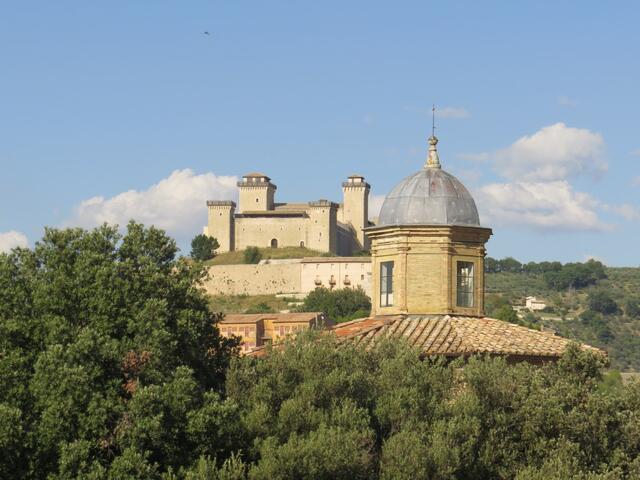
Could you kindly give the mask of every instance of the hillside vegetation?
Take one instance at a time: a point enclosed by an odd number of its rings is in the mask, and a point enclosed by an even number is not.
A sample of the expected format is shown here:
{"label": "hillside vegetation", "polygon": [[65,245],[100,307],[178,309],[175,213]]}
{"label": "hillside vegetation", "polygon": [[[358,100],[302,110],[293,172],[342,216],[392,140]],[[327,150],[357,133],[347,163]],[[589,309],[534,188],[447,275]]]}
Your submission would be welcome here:
{"label": "hillside vegetation", "polygon": [[[513,259],[495,260],[488,257],[486,277],[486,311],[487,315],[524,324],[534,328],[552,329],[564,336],[603,348],[608,351],[613,367],[627,371],[640,371],[640,268],[619,268],[607,267],[595,261],[562,265],[558,262],[550,262],[522,264]],[[532,295],[548,304],[544,311],[534,313],[523,311],[517,318],[509,311],[515,306],[524,305],[525,297]]]}

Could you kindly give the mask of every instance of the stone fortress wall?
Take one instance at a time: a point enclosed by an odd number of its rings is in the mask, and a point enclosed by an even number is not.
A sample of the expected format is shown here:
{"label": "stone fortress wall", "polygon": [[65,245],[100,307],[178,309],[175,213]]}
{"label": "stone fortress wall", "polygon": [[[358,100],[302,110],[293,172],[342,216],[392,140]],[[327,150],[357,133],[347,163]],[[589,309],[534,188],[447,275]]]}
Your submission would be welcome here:
{"label": "stone fortress wall", "polygon": [[367,257],[308,257],[310,258],[283,260],[268,260],[255,265],[240,264],[234,265],[215,265],[208,268],[209,277],[205,284],[208,295],[272,295],[276,294],[297,295],[305,295],[318,287],[323,287],[333,289],[362,287],[370,296],[371,282],[371,259]]}

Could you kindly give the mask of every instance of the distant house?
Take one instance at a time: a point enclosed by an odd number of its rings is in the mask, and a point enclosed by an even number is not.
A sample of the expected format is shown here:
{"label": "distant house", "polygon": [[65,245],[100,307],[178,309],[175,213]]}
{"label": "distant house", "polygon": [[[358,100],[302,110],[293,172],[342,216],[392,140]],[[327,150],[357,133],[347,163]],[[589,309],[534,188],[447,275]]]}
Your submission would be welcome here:
{"label": "distant house", "polygon": [[547,305],[542,301],[537,299],[535,296],[530,296],[526,297],[525,307],[531,311],[540,311],[545,309]]}

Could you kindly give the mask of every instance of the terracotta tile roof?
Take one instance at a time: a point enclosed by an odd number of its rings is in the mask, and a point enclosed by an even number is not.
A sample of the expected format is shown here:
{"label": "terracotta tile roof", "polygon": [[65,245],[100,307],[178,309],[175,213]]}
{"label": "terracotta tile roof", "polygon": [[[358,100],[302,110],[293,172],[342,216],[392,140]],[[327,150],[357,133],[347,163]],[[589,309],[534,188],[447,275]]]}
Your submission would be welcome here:
{"label": "terracotta tile roof", "polygon": [[248,314],[226,314],[220,323],[223,324],[250,323],[255,323],[260,321],[269,320],[273,321],[274,323],[295,322],[307,323],[316,319],[321,320],[324,314],[320,312],[295,312],[291,313],[270,313]]}
{"label": "terracotta tile roof", "polygon": [[[425,355],[463,356],[475,354],[488,354],[518,357],[531,357],[555,359],[562,355],[570,341],[549,332],[539,331],[495,319],[444,315],[398,315],[367,318],[339,324],[331,329],[342,341],[354,341],[357,345],[369,346],[384,338],[391,336],[402,336],[408,339],[409,343],[420,348]],[[606,355],[605,351],[583,344],[582,348]]]}

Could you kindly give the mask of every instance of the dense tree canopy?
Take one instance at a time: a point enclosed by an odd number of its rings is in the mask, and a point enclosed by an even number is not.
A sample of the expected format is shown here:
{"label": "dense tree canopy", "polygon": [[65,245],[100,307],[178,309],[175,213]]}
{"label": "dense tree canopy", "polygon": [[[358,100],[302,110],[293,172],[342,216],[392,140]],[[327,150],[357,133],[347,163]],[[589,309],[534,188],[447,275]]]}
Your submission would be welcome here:
{"label": "dense tree canopy", "polygon": [[599,374],[601,360],[573,346],[557,365],[535,366],[524,363],[510,366],[502,359],[478,358],[446,364],[443,360],[421,360],[418,352],[397,341],[382,344],[370,350],[344,345],[337,347],[333,338],[310,333],[258,360],[245,358],[234,362],[227,379],[228,400],[238,405],[238,418],[249,440],[243,448],[243,460],[250,479],[481,479],[632,479],[640,475],[640,384],[628,386],[601,384]]}
{"label": "dense tree canopy", "polygon": [[197,287],[204,272],[176,258],[176,244],[161,231],[131,223],[124,237],[107,225],[89,232],[78,229],[61,230],[49,229],[33,250],[19,249],[8,255],[0,255],[0,453],[0,478],[107,478],[141,478],[170,467],[177,469],[191,463],[200,455],[215,455],[226,449],[225,417],[231,409],[218,396],[235,342],[221,338],[202,292]]}
{"label": "dense tree canopy", "polygon": [[216,251],[220,246],[216,238],[211,237],[203,234],[199,234],[192,239],[191,246],[191,251],[190,255],[192,259],[199,261],[205,261],[215,257]]}

